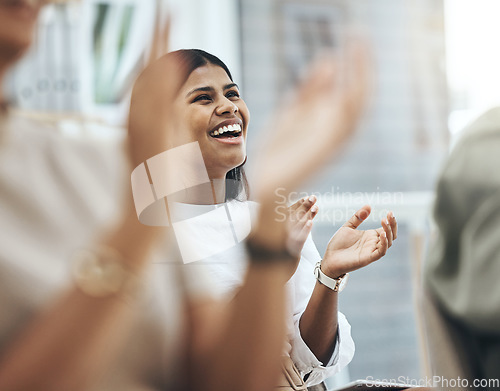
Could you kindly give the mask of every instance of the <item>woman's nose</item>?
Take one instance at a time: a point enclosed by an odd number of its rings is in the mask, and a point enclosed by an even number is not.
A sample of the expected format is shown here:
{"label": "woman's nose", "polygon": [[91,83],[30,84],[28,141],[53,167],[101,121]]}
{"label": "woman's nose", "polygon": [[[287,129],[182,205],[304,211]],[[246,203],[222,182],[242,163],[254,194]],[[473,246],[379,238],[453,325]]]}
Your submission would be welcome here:
{"label": "woman's nose", "polygon": [[238,111],[238,107],[230,100],[226,98],[224,98],[223,102],[219,105],[217,109],[217,113],[218,115],[229,114],[233,114],[237,112]]}

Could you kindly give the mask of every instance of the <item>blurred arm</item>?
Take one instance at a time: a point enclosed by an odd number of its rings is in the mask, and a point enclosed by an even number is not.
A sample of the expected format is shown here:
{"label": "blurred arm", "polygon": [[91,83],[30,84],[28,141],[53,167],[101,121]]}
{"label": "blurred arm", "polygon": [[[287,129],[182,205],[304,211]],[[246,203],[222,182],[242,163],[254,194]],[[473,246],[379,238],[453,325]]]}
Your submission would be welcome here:
{"label": "blurred arm", "polygon": [[[120,293],[102,298],[90,297],[75,287],[60,296],[57,302],[34,319],[3,354],[0,360],[0,389],[9,391],[42,389],[47,391],[56,390],[84,390],[103,373],[115,356],[129,330],[128,326],[134,312],[133,301],[127,300]],[[127,269],[139,275],[147,263],[151,246],[161,230],[142,226],[135,215],[130,215],[124,222],[103,244],[113,247],[121,254],[127,254]]]}

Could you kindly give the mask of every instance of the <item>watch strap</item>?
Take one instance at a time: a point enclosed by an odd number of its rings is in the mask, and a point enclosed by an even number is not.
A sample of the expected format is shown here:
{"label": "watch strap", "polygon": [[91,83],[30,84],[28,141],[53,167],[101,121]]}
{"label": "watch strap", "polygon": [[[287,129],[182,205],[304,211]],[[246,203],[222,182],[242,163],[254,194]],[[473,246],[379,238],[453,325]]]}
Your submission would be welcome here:
{"label": "watch strap", "polygon": [[321,269],[321,260],[315,266],[314,273],[317,280],[322,284],[336,292],[342,291],[348,278],[349,274],[345,273],[337,278],[332,278],[323,273]]}

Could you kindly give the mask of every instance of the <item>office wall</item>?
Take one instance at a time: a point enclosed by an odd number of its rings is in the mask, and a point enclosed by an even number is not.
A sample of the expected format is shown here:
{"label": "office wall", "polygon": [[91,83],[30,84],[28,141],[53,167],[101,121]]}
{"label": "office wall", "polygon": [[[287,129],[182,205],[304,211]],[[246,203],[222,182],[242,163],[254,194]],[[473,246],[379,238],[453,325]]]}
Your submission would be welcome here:
{"label": "office wall", "polygon": [[353,139],[319,176],[313,178],[302,189],[320,196],[320,212],[312,235],[322,253],[330,237],[357,207],[370,202],[374,207],[374,218],[363,225],[367,228],[375,228],[388,208],[394,210],[400,224],[400,235],[388,255],[377,264],[353,273],[348,286],[340,297],[341,309],[351,322],[357,353],[348,371],[352,379],[370,376],[380,379],[392,379],[402,376],[417,380],[421,377],[417,320],[413,300],[412,281],[425,252],[425,241],[428,234],[428,219],[434,182],[448,147],[448,104],[445,63],[443,2],[439,0],[333,0],[329,1],[241,0],[242,60],[244,96],[253,116],[249,134],[249,161],[267,137],[260,130],[270,114],[282,101],[287,88],[287,50],[296,51],[290,56],[309,57],[309,49],[300,42],[288,45],[284,8],[295,4],[331,8],[340,25],[336,31],[345,31],[354,26],[357,31],[361,31],[371,44],[373,59],[372,66],[374,81],[370,102],[362,122]]}

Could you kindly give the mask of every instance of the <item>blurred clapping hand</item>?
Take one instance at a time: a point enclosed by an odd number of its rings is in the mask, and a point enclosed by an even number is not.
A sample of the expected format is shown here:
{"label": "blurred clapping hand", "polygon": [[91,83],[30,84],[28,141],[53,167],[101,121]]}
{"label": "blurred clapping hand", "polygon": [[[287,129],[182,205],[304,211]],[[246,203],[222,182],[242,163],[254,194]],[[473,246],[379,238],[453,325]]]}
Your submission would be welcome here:
{"label": "blurred clapping hand", "polygon": [[332,53],[326,53],[316,59],[298,86],[279,109],[265,128],[266,141],[263,145],[254,169],[253,185],[257,200],[262,204],[259,216],[261,231],[258,240],[271,248],[283,247],[287,239],[286,227],[276,218],[277,192],[287,194],[309,178],[331,158],[336,154],[353,133],[362,114],[370,87],[369,58],[367,47],[358,41],[348,46],[342,56]]}

